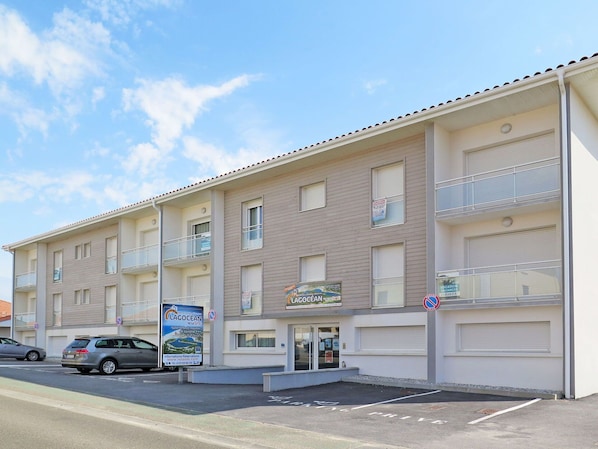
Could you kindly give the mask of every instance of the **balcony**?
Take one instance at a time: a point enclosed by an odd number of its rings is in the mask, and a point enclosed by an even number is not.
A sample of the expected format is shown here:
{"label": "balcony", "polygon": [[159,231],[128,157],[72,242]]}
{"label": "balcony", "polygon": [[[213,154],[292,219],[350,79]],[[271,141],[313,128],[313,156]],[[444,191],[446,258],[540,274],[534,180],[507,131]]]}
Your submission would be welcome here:
{"label": "balcony", "polygon": [[17,275],[16,274],[15,283],[15,289],[18,291],[26,291],[35,290],[36,286],[36,272],[29,272]]}
{"label": "balcony", "polygon": [[15,319],[14,323],[15,329],[23,330],[26,329],[34,329],[36,322],[36,312],[25,312],[23,313],[15,313]]}
{"label": "balcony", "polygon": [[439,272],[436,278],[437,293],[443,305],[458,304],[480,304],[529,302],[562,300],[561,264],[558,260],[498,266],[470,268],[465,269]]}
{"label": "balcony", "polygon": [[147,300],[143,301],[129,302],[121,304],[121,317],[123,325],[127,325],[143,323],[154,323],[158,321],[159,317],[159,305],[157,300]]}
{"label": "balcony", "polygon": [[147,246],[123,251],[121,261],[121,266],[122,272],[126,272],[130,273],[135,272],[153,271],[157,270],[158,263],[159,245],[157,244]]}
{"label": "balcony", "polygon": [[466,214],[478,211],[485,211],[498,208],[504,209],[517,205],[523,205],[551,201],[557,201],[560,197],[560,163],[557,157],[543,160],[499,170],[477,174],[437,183],[436,188],[436,216],[440,218]]}
{"label": "balcony", "polygon": [[209,258],[211,250],[211,237],[210,233],[203,233],[167,241],[163,244],[163,258],[164,264],[170,265],[177,264],[186,264]]}

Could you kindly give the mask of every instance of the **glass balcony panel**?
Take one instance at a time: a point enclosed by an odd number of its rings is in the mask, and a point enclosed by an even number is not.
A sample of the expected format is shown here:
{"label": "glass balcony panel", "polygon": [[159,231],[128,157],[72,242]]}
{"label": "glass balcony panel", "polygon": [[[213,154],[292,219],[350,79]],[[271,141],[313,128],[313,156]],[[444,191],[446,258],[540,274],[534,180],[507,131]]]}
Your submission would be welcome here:
{"label": "glass balcony panel", "polygon": [[123,251],[122,256],[122,269],[132,269],[150,266],[154,266],[158,264],[158,245],[150,245],[150,246],[133,249],[131,250]]}
{"label": "glass balcony panel", "polygon": [[561,268],[560,261],[544,261],[539,262],[502,266],[473,268],[437,273],[437,292],[443,303],[457,302],[462,303],[520,301],[532,301],[542,299],[560,299],[562,295]]}
{"label": "glass balcony panel", "polygon": [[502,203],[513,203],[536,198],[550,197],[557,194],[560,190],[560,165],[557,157],[545,160],[521,165],[506,169],[483,173],[438,183],[436,187],[436,213],[456,213],[496,206]]}
{"label": "glass balcony panel", "polygon": [[158,321],[159,315],[159,306],[157,300],[146,300],[144,301],[129,302],[121,304],[121,316],[123,324],[145,322],[154,322]]}
{"label": "glass balcony panel", "polygon": [[28,288],[35,287],[36,285],[36,272],[30,272],[22,274],[16,276],[16,282],[15,287],[18,288]]}
{"label": "glass balcony panel", "polygon": [[251,226],[243,228],[242,235],[242,249],[246,250],[260,248],[262,247],[262,224],[259,225]]}
{"label": "glass balcony panel", "polygon": [[192,258],[209,256],[211,249],[211,233],[202,233],[168,241],[164,243],[163,256],[165,262],[181,260],[187,260]]}
{"label": "glass balcony panel", "polygon": [[32,329],[35,327],[36,319],[36,312],[25,312],[23,313],[15,313],[15,328],[24,329],[22,328]]}
{"label": "glass balcony panel", "polygon": [[376,307],[404,307],[404,286],[402,277],[393,277],[395,278],[376,279],[373,283],[373,305]]}

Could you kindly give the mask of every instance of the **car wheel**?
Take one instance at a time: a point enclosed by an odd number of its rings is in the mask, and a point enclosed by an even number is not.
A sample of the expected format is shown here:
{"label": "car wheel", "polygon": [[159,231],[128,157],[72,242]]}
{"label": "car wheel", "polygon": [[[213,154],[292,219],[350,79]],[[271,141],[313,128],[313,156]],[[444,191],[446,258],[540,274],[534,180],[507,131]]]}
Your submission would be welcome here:
{"label": "car wheel", "polygon": [[40,356],[38,352],[34,351],[31,351],[26,354],[26,359],[29,361],[35,361],[39,360]]}
{"label": "car wheel", "polygon": [[112,374],[116,371],[117,367],[117,362],[113,359],[106,359],[101,362],[99,369],[100,373],[104,375],[108,375]]}
{"label": "car wheel", "polygon": [[91,372],[91,369],[87,368],[77,368],[78,371],[82,374],[87,374]]}

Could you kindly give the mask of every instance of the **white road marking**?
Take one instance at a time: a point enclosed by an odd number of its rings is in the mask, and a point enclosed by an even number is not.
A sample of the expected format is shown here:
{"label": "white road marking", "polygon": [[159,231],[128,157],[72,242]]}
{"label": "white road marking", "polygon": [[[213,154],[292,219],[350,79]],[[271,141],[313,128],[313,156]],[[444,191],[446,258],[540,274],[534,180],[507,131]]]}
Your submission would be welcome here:
{"label": "white road marking", "polygon": [[533,400],[508,409],[503,410],[487,416],[485,416],[476,420],[470,422],[467,424],[476,424],[480,422],[484,421],[509,412],[514,411],[533,404],[537,402],[542,400],[541,398],[537,398]]}
{"label": "white road marking", "polygon": [[401,397],[397,398],[370,404],[367,404],[360,406],[355,407],[350,410],[355,410],[368,407],[379,405],[387,403],[395,402],[415,397],[419,397],[434,394],[441,392],[441,390],[437,390],[433,391],[417,394],[406,396]]}

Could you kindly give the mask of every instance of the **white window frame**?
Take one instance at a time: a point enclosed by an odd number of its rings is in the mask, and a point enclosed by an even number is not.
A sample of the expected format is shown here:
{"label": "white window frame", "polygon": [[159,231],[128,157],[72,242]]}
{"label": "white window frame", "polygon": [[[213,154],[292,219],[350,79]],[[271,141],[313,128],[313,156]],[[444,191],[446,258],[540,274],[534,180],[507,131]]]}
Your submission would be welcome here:
{"label": "white window frame", "polygon": [[241,315],[261,315],[263,307],[262,298],[262,274],[263,272],[261,264],[255,264],[241,267],[241,290],[240,307]]}
{"label": "white window frame", "polygon": [[263,202],[261,198],[243,203],[242,212],[242,250],[250,250],[262,248],[263,244]]}
{"label": "white window frame", "polygon": [[326,258],[325,254],[317,254],[319,255],[305,256],[300,258],[300,282],[325,281],[326,279]]}
{"label": "white window frame", "polygon": [[326,207],[326,181],[321,181],[319,182],[303,186],[300,189],[300,212]]}
{"label": "white window frame", "polygon": [[63,274],[63,252],[64,251],[60,250],[53,253],[53,283],[61,283]]}
{"label": "white window frame", "polygon": [[58,327],[62,326],[62,293],[56,293],[52,295],[53,303],[53,307],[52,326]]}
{"label": "white window frame", "polygon": [[[252,331],[234,332],[234,346],[236,350],[246,351],[247,350],[252,350],[276,349],[276,335],[274,330],[260,330],[258,331]],[[250,343],[254,341],[254,345]]]}
{"label": "white window frame", "polygon": [[403,224],[405,221],[405,202],[404,198],[405,186],[405,171],[403,162],[398,162],[372,169],[372,190],[371,219],[372,227],[376,228],[386,226]]}
{"label": "white window frame", "polygon": [[106,238],[105,243],[106,258],[105,267],[105,274],[116,274],[118,271],[118,245],[117,236]]}
{"label": "white window frame", "polygon": [[104,320],[106,324],[112,324],[116,323],[117,313],[117,285],[112,285],[110,286],[105,286],[104,301],[104,310],[105,320]]}
{"label": "white window frame", "polygon": [[394,244],[372,247],[372,307],[376,308],[389,307],[405,307],[404,271],[405,273],[405,252],[403,243]]}

